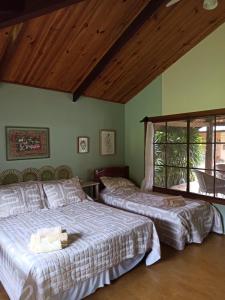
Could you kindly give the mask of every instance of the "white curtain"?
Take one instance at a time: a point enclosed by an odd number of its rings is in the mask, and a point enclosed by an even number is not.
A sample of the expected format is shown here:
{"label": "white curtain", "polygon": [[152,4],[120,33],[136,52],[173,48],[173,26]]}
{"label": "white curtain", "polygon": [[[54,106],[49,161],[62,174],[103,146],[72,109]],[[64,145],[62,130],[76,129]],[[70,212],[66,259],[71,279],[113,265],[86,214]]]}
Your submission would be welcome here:
{"label": "white curtain", "polygon": [[153,145],[154,131],[154,127],[152,122],[148,122],[147,125],[146,135],[145,152],[145,177],[143,181],[142,182],[141,189],[144,191],[151,191],[153,186],[153,177],[154,173],[153,158]]}

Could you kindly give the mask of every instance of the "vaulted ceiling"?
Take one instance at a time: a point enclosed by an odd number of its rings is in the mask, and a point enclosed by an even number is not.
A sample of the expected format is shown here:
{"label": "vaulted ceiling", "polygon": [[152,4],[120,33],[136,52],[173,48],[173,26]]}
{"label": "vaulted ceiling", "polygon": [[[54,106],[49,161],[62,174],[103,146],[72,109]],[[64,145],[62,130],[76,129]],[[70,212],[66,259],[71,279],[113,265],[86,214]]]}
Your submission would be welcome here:
{"label": "vaulted ceiling", "polygon": [[212,11],[207,11],[202,8],[202,0],[183,0],[168,9],[165,5],[168,1],[160,0],[87,0],[80,1],[39,0],[36,5],[28,7],[26,13],[22,10],[17,13],[2,15],[0,6],[0,67],[0,81],[16,83],[31,86],[69,92],[74,95],[75,100],[82,94],[87,96],[110,101],[124,103],[128,101],[177,60],[225,21],[225,1],[220,0],[218,8]]}

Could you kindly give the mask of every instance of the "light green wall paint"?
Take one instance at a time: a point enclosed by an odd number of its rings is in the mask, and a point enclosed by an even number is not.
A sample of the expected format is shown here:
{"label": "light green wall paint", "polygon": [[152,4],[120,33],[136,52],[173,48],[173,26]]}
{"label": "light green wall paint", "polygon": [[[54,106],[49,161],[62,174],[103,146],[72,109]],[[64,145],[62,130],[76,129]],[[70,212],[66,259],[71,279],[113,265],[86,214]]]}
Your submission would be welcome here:
{"label": "light green wall paint", "polygon": [[[225,74],[225,24],[224,24],[183,57],[140,93],[125,105],[125,163],[130,166],[131,177],[139,183],[140,183],[144,175],[144,134],[143,125],[138,122],[145,116],[155,116],[163,114],[170,114],[220,108],[225,108],[225,86],[224,82]],[[224,217],[225,223],[225,206],[217,205]]]}
{"label": "light green wall paint", "polygon": [[203,110],[221,108],[225,108],[225,86],[224,82],[225,76],[225,23],[214,32],[206,38],[167,70],[162,76],[163,96],[163,114],[170,114]]}
{"label": "light green wall paint", "polygon": [[126,164],[130,166],[130,175],[133,180],[135,180],[139,185],[144,176],[144,125],[140,121],[143,117],[148,116],[161,115],[162,95],[161,77],[158,77],[152,84],[148,86],[141,92],[135,97],[125,105],[125,160]]}
{"label": "light green wall paint", "polygon": [[[210,109],[225,108],[225,86],[224,82],[225,76],[225,23],[215,31],[168,69],[162,76],[162,105],[163,115],[206,110]],[[217,206],[223,215],[225,225],[225,206],[217,205]]]}
{"label": "light green wall paint", "polygon": [[[0,170],[11,168],[23,169],[27,167],[39,167],[46,165],[57,166],[63,164],[71,166],[75,174],[83,178],[87,178],[91,176],[94,168],[111,165],[124,164],[124,105],[120,104],[115,104],[83,97],[73,104],[70,94],[56,92],[32,88],[9,84],[0,84],[0,144],[1,148],[0,155]],[[50,127],[50,145],[51,155],[50,159],[39,159],[12,161],[6,161],[5,144],[5,125],[18,126],[25,126]],[[116,129],[117,133],[117,154],[114,156],[99,156],[99,129]],[[77,154],[76,139],[80,135],[90,136],[90,153],[86,154]]]}

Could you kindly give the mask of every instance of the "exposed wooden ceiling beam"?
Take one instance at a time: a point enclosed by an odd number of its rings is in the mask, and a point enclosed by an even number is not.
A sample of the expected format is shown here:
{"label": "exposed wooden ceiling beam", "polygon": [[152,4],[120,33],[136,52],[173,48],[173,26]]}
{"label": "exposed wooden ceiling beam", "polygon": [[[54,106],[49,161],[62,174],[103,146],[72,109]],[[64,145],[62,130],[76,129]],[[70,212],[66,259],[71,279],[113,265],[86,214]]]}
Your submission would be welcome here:
{"label": "exposed wooden ceiling beam", "polygon": [[77,89],[73,94],[73,102],[77,101],[79,98],[91,84],[100,74],[106,66],[118,52],[134,35],[152,15],[158,10],[160,6],[168,2],[168,0],[151,0],[147,5],[136,18],[128,27],[120,37],[108,51],[102,58]]}
{"label": "exposed wooden ceiling beam", "polygon": [[18,0],[16,1],[12,0],[8,0],[6,4],[0,4],[0,28],[11,26],[42,15],[64,7],[72,5],[85,0],[28,0]]}

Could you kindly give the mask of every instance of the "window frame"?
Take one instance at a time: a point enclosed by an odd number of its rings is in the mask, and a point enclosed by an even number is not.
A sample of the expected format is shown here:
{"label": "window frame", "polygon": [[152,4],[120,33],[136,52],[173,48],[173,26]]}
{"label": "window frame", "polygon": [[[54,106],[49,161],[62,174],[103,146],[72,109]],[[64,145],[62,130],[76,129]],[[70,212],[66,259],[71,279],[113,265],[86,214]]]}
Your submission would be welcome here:
{"label": "window frame", "polygon": [[[189,156],[190,144],[192,144],[190,141],[190,121],[196,118],[209,117],[213,117],[215,126],[217,125],[217,117],[224,115],[225,117],[225,108],[222,109],[220,109],[201,111],[170,115],[159,116],[153,117],[146,117],[140,122],[144,122],[144,139],[146,144],[146,131],[148,122],[152,122],[153,124],[160,123],[165,123],[173,121],[187,121],[187,142],[184,144],[187,144],[187,191],[174,190],[170,188],[164,187],[158,187],[153,185],[153,191],[158,192],[171,194],[176,195],[181,195],[187,198],[194,199],[201,199],[211,203],[215,203],[225,205],[225,199],[223,198],[216,197],[215,188],[216,190],[216,162],[215,158],[216,154],[216,145],[220,143],[216,143],[216,136],[217,130],[214,131],[214,138],[211,144],[214,145],[214,166],[213,170],[214,176],[214,196],[204,195],[190,192],[190,170],[195,169],[201,169],[199,168],[194,168],[189,166]],[[165,178],[167,183],[167,173]],[[154,144],[158,144],[155,141]],[[165,169],[167,169],[167,165]],[[153,154],[154,156],[154,151]],[[155,162],[154,165],[155,167]]]}

